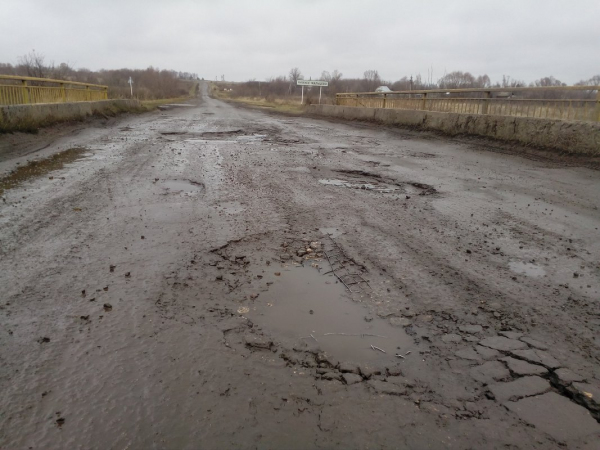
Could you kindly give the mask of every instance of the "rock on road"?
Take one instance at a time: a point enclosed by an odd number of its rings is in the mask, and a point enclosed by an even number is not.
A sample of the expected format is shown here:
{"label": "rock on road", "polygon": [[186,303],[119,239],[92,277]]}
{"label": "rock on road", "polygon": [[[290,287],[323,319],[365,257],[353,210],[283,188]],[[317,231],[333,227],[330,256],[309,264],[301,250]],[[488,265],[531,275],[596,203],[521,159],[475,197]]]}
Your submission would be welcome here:
{"label": "rock on road", "polygon": [[[276,115],[237,107],[206,96],[195,104],[111,121],[57,137],[40,154],[85,148],[82,157],[4,191],[0,208],[0,449],[383,448],[549,448],[592,449],[599,442],[600,300],[600,172],[502,153],[500,145],[373,126]],[[32,158],[35,154],[4,156],[0,169]]]}

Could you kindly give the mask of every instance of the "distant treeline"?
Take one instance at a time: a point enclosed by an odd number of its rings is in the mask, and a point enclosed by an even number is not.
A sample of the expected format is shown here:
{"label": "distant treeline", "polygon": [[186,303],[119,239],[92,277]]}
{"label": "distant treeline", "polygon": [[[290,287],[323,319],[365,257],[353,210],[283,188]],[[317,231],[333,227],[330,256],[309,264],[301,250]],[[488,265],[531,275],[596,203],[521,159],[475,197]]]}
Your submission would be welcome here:
{"label": "distant treeline", "polygon": [[130,91],[129,78],[131,77],[133,84],[134,97],[143,100],[174,98],[188,95],[191,87],[191,82],[198,79],[197,74],[170,70],[162,70],[152,67],[143,70],[131,69],[104,70],[92,71],[84,68],[75,69],[64,62],[58,65],[46,64],[42,55],[33,52],[20,58],[15,66],[9,63],[0,63],[0,74],[7,75],[25,76],[73,81],[95,84],[105,85],[109,86],[109,98],[130,98]]}
{"label": "distant treeline", "polygon": [[[372,92],[382,85],[393,91],[402,91],[434,89],[532,87],[549,86],[566,86],[566,84],[552,76],[544,77],[529,83],[506,76],[500,81],[493,83],[488,75],[475,76],[468,72],[457,71],[446,74],[435,82],[430,78],[426,81],[420,75],[405,77],[393,82],[382,79],[377,70],[366,70],[362,78],[344,78],[341,72],[334,70],[333,72],[323,71],[320,77],[312,78],[328,81],[330,86],[323,90],[323,95],[332,99],[337,93],[352,92]],[[265,81],[252,80],[240,83],[218,83],[222,89],[227,89],[231,96],[248,97],[264,97],[268,99],[271,97],[298,96],[300,88],[296,84],[297,80],[305,78],[298,68],[292,68],[287,76],[278,76]],[[541,93],[535,93],[536,97],[551,98],[559,98],[565,95],[574,98],[588,97],[595,94],[584,91],[565,94],[564,91],[549,91]],[[600,85],[600,75],[595,75],[589,79],[579,81],[576,85]],[[318,96],[319,88],[304,89],[310,103]]]}

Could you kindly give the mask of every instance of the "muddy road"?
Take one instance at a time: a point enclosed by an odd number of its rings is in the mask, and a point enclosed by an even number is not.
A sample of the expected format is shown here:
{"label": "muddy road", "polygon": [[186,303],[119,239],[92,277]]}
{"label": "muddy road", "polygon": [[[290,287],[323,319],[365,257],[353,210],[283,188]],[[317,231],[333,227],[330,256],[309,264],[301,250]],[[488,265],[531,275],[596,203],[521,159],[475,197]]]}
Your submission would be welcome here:
{"label": "muddy road", "polygon": [[[229,105],[205,96],[198,104],[110,121],[45,141],[31,136],[21,151],[14,142],[0,163],[4,174],[0,206],[0,449],[287,449],[598,448],[600,380],[600,172],[493,152],[483,144],[388,128],[273,115]],[[51,159],[32,164],[29,160],[52,155]]]}

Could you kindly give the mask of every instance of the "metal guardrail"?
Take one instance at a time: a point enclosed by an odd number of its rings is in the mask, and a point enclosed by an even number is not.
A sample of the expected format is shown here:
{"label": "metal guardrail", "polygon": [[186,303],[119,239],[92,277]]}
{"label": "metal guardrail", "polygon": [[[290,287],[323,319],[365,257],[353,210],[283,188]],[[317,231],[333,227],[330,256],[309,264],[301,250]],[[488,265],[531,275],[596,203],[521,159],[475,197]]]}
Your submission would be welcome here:
{"label": "metal guardrail", "polygon": [[62,80],[58,80],[41,78],[0,75],[0,105],[12,105],[46,103],[56,103],[90,101],[105,100],[108,98],[108,86]]}
{"label": "metal guardrail", "polygon": [[[600,86],[572,86],[556,87],[519,88],[457,89],[445,89],[381,92],[347,93],[336,94],[336,104],[346,106],[448,112],[470,114],[495,115],[600,122]],[[587,91],[588,96],[595,91],[595,98],[530,98],[537,93],[551,91],[571,92],[576,91]]]}

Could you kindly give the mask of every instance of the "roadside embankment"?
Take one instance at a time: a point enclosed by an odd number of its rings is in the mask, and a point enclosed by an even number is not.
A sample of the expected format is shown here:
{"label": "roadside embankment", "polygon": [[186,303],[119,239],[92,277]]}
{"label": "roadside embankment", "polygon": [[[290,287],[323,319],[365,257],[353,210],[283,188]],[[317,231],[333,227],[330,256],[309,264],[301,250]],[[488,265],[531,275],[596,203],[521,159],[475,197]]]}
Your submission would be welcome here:
{"label": "roadside embankment", "polygon": [[440,131],[449,135],[476,135],[511,142],[517,142],[526,146],[540,147],[577,155],[600,156],[600,123],[570,121],[502,116],[464,114],[410,110],[371,108],[325,105],[310,105],[307,112],[314,115],[332,117],[341,119],[367,121],[393,125],[407,126],[414,129]]}
{"label": "roadside embankment", "polygon": [[59,122],[81,120],[92,115],[103,116],[113,116],[120,113],[144,111],[139,101],[130,99],[117,99],[110,100],[70,103],[54,103],[0,106],[0,133],[20,131],[30,132],[35,131],[39,128]]}

